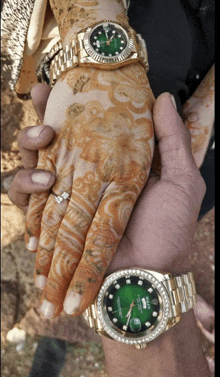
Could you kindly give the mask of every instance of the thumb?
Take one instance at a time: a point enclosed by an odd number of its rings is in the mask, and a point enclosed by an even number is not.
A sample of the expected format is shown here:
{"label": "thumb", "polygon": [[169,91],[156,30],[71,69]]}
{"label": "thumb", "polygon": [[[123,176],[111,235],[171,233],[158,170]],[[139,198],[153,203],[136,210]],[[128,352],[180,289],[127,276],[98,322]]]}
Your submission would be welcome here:
{"label": "thumb", "polygon": [[177,112],[174,99],[169,93],[164,93],[159,96],[155,102],[153,112],[153,117],[156,136],[158,140],[158,145],[161,158],[161,163],[162,167],[161,172],[161,179],[171,179],[181,174],[192,174],[195,170],[196,166],[194,160],[191,149],[191,141],[190,134],[188,130]]}
{"label": "thumb", "polygon": [[37,115],[42,123],[43,121],[44,115],[48,98],[52,89],[49,85],[45,84],[38,83],[34,85],[31,91],[31,94],[33,106]]}

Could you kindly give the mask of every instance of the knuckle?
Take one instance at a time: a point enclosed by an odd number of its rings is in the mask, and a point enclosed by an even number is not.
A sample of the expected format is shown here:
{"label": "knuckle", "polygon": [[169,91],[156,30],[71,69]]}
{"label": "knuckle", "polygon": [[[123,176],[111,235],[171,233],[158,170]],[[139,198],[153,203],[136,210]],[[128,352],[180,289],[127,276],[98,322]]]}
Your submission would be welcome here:
{"label": "knuckle", "polygon": [[196,168],[193,175],[193,184],[195,192],[199,195],[199,198],[201,202],[204,196],[205,196],[206,188],[206,184],[199,170],[199,169]]}

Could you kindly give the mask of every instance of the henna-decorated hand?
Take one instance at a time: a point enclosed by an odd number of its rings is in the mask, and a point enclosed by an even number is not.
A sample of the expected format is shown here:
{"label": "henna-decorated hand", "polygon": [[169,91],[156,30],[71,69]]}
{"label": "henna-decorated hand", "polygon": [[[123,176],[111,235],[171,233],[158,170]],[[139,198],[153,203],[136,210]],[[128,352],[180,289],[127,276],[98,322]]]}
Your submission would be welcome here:
{"label": "henna-decorated hand", "polygon": [[[156,134],[159,140],[159,146],[162,157],[162,174],[160,179],[151,176],[138,201],[116,253],[108,269],[107,274],[122,268],[135,266],[173,272],[182,272],[188,270],[188,255],[190,251],[191,241],[205,189],[203,180],[193,160],[190,148],[190,138],[170,100],[169,95],[163,94],[157,100],[154,107],[154,122]],[[23,144],[28,148],[28,141],[23,131],[20,138]],[[23,180],[20,184],[23,192],[27,191],[27,181]],[[19,185],[15,182],[10,190],[16,192]],[[37,192],[38,188],[36,184],[32,186],[32,192]],[[22,203],[17,200],[17,206]]]}
{"label": "henna-decorated hand", "polygon": [[[55,137],[52,143],[39,152],[38,169],[45,169],[56,175],[56,181],[52,191],[60,196],[64,191],[69,193],[71,199],[58,204],[52,194],[44,193],[31,196],[26,221],[26,233],[25,237],[27,248],[33,252],[39,239],[36,261],[36,276],[42,283],[44,279],[46,284],[42,297],[42,313],[51,317],[58,315],[63,309],[67,312],[76,315],[82,313],[94,298],[102,281],[107,268],[120,241],[135,203],[147,180],[153,153],[153,141],[152,108],[154,99],[144,69],[139,62],[113,71],[105,71],[79,67],[66,73],[51,91],[47,104],[44,122],[55,130]],[[69,300],[74,303],[71,310],[67,309]]]}

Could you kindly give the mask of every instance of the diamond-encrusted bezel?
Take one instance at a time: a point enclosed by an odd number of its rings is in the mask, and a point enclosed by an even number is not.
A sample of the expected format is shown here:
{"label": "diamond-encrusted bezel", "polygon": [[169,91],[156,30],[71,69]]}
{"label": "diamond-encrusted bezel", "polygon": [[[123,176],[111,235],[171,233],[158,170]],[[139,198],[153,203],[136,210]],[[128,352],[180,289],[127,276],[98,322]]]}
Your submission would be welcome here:
{"label": "diamond-encrusted bezel", "polygon": [[[137,269],[132,268],[116,272],[107,277],[102,286],[99,292],[97,299],[97,303],[98,317],[104,329],[108,335],[114,339],[124,343],[132,345],[146,343],[152,340],[165,330],[168,320],[170,308],[170,303],[168,295],[166,290],[163,284],[154,276],[152,271],[150,272],[136,268]],[[122,334],[121,335],[120,330],[113,326],[111,322],[107,317],[105,311],[103,303],[106,291],[114,281],[115,282],[117,279],[127,275],[130,275],[142,277],[152,283],[157,290],[162,301],[162,307],[160,310],[159,320],[156,326],[155,326],[150,330],[146,330],[147,334],[142,335],[135,339],[128,335]]]}

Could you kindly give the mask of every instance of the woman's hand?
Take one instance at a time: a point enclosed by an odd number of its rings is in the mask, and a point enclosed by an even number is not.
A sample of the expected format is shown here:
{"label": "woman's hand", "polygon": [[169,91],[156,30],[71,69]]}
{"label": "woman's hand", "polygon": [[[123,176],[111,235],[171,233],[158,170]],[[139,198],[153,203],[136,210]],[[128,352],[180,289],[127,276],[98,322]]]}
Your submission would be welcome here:
{"label": "woman's hand", "polygon": [[[162,175],[160,180],[155,177],[150,177],[136,205],[120,244],[107,272],[108,274],[118,269],[135,266],[173,272],[187,271],[187,256],[190,251],[190,243],[194,230],[205,189],[203,180],[195,164],[191,154],[189,134],[181,121],[170,99],[168,94],[163,94],[156,101],[153,114],[156,134],[159,139],[159,146],[162,157]],[[24,180],[20,182],[23,192],[27,191]],[[16,192],[18,185],[14,182],[10,191]],[[70,310],[73,304],[70,300]],[[17,205],[21,204],[17,201]]]}
{"label": "woman's hand", "polygon": [[[62,311],[64,301],[64,309],[67,313],[75,315],[81,314],[94,298],[122,236],[135,203],[147,180],[152,160],[154,139],[152,117],[152,110],[154,99],[143,67],[139,62],[113,71],[107,71],[79,67],[66,73],[51,91],[47,104],[44,120],[44,124],[50,125],[55,130],[55,136],[51,144],[39,152],[38,169],[47,170],[57,177],[52,191],[57,195],[68,192],[70,199],[58,204],[53,194],[43,193],[31,196],[26,219],[26,233],[25,237],[27,248],[32,251],[37,248],[35,277],[41,284],[45,283],[42,299],[42,312],[49,317],[54,317]],[[75,306],[71,313],[68,307],[69,297],[75,297]]]}

